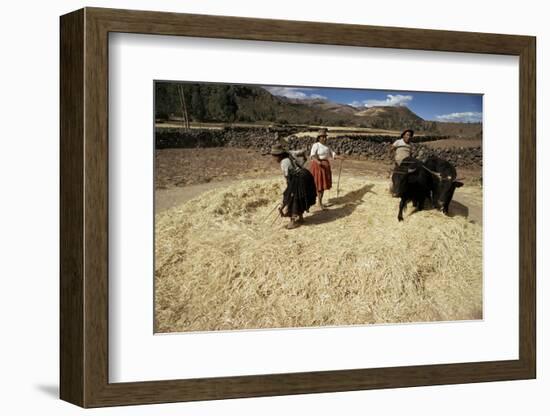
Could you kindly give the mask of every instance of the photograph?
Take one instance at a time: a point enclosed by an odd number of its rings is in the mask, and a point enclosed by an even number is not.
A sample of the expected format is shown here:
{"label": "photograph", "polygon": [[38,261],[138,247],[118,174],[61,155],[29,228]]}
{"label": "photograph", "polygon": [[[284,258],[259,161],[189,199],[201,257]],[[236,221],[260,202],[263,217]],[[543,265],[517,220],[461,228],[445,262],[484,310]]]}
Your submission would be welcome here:
{"label": "photograph", "polygon": [[[13,116],[8,118],[8,195],[15,195],[13,209],[26,215],[6,215],[10,247],[19,242],[24,249],[6,276],[17,276],[28,266],[37,290],[29,291],[27,278],[9,278],[7,311],[18,316],[6,322],[25,333],[27,345],[44,344],[31,367],[14,359],[9,378],[27,383],[12,395],[7,407],[21,409],[21,403],[74,415],[87,408],[104,408],[109,413],[178,408],[224,414],[252,414],[281,412],[334,414],[342,409],[371,409],[393,414],[441,415],[441,404],[456,403],[450,413],[465,414],[473,402],[484,413],[537,414],[549,383],[541,382],[541,335],[540,268],[545,259],[540,216],[546,202],[540,160],[545,160],[536,108],[545,90],[540,67],[547,26],[538,7],[504,8],[495,20],[493,6],[460,7],[449,14],[434,1],[422,6],[399,0],[388,14],[388,4],[340,4],[329,9],[291,2],[286,7],[236,0],[226,7],[142,4],[138,9],[117,9],[105,3],[75,6],[63,0],[60,7],[36,8],[39,13],[12,14],[32,21],[30,33],[11,28],[22,40],[11,45],[19,65],[4,66],[26,76],[39,56],[58,56],[37,72],[33,100],[45,111],[31,112],[16,76],[6,86]],[[31,118],[43,133],[19,139]],[[21,307],[27,297],[36,308]]]}
{"label": "photograph", "polygon": [[154,333],[167,333],[348,326],[482,320],[483,316],[483,268],[482,241],[483,219],[482,150],[483,94],[469,93],[236,84],[156,79],[154,83],[154,223]]}

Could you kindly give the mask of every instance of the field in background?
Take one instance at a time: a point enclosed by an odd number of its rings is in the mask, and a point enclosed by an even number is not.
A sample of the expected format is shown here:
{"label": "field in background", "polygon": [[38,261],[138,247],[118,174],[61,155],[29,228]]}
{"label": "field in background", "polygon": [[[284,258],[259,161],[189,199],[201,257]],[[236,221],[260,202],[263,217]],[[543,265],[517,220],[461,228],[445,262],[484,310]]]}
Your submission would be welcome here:
{"label": "field in background", "polygon": [[[260,152],[252,149],[228,148],[220,147],[218,148],[167,149],[157,149],[155,153],[155,187],[160,190],[219,181],[253,178],[265,178],[266,176],[281,175],[280,166],[268,155],[264,155]],[[337,161],[334,169],[339,169],[339,164],[342,163],[342,172],[347,176],[384,178],[388,178],[393,166],[391,162],[371,160],[364,158],[347,157],[343,162]],[[457,167],[458,177],[464,180],[466,184],[479,185],[481,167]]]}
{"label": "field in background", "polygon": [[[362,127],[329,126],[311,125],[306,126],[298,126],[304,129],[313,130],[311,131],[305,131],[297,133],[296,136],[316,136],[317,132],[315,129],[325,128],[329,128],[329,136],[334,136],[339,133],[368,135],[371,134],[392,135],[399,136],[401,132],[396,130],[390,130]],[[210,122],[206,123],[190,122],[190,127],[194,129],[209,129],[220,130],[228,126],[230,126],[226,123],[220,123]],[[275,124],[269,123],[230,123],[231,128],[273,128]],[[182,128],[183,126],[181,121],[173,119],[169,121],[155,122],[155,128]],[[282,128],[287,126],[278,126]],[[297,126],[288,126],[292,128]]]}
{"label": "field in background", "polygon": [[427,146],[431,148],[435,148],[446,149],[457,148],[464,147],[462,148],[477,147],[482,147],[482,139],[465,139],[455,138],[453,139],[438,140],[424,143]]}
{"label": "field in background", "polygon": [[[228,123],[205,122],[190,122],[190,127],[198,129],[222,129],[228,126]],[[176,119],[172,119],[168,121],[159,121],[155,123],[155,128],[183,128],[182,122]],[[269,123],[231,123],[230,126],[232,127],[255,128],[265,128],[273,125]]]}

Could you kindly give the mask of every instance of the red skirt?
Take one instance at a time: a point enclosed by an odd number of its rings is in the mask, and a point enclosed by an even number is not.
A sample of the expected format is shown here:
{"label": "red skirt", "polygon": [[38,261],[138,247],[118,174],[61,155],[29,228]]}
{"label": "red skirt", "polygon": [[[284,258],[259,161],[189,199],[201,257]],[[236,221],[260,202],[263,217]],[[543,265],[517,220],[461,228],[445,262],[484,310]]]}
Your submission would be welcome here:
{"label": "red skirt", "polygon": [[320,192],[326,190],[331,189],[332,185],[332,175],[330,163],[328,160],[324,160],[318,161],[313,159],[310,164],[310,170],[314,179],[317,191]]}

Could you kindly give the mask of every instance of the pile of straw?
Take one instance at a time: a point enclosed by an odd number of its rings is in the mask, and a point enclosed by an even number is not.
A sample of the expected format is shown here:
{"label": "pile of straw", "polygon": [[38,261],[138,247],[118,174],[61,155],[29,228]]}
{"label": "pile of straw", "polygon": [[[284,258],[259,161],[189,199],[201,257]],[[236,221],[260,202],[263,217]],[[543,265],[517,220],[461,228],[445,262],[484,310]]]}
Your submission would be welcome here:
{"label": "pile of straw", "polygon": [[168,332],[345,325],[481,319],[482,310],[482,227],[461,217],[447,217],[435,210],[416,212],[410,206],[402,223],[397,222],[398,199],[389,197],[387,182],[342,178],[340,198],[332,191],[331,207],[326,211],[313,211],[305,216],[306,224],[294,230],[283,229],[288,219],[276,219],[276,211],[271,211],[281,199],[283,184],[280,178],[268,180],[250,180],[228,187],[210,191],[180,206],[158,214],[156,218],[155,316],[156,332]]}

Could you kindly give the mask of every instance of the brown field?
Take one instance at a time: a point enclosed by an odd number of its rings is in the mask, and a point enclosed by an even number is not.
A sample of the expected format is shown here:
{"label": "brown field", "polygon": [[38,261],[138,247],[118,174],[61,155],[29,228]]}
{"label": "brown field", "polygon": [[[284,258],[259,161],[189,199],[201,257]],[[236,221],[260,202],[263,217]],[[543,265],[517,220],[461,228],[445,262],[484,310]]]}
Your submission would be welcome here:
{"label": "brown field", "polygon": [[[329,126],[322,126],[310,125],[306,127],[313,130],[295,134],[299,137],[302,136],[312,136],[318,134],[314,129],[325,128],[329,128],[329,136],[339,135],[344,132],[348,135],[359,134],[363,135],[374,134],[393,135],[397,136],[402,132],[395,130],[389,130],[364,127]],[[209,129],[220,130],[229,125],[228,124],[211,122],[206,123],[190,122],[190,127],[198,129]],[[231,123],[231,127],[260,128],[273,127],[273,123]],[[177,120],[170,120],[168,121],[156,122],[154,127],[161,128],[182,128],[182,123]]]}
{"label": "brown field", "polygon": [[473,147],[482,147],[482,139],[463,139],[455,138],[457,139],[452,139],[438,140],[430,142],[422,143],[425,145],[432,148],[457,148],[464,147],[462,148]]}
{"label": "brown field", "polygon": [[[196,184],[207,183],[213,181],[225,181],[231,179],[262,178],[267,176],[278,175],[281,171],[270,155],[263,155],[258,151],[247,149],[225,148],[202,148],[200,149],[162,149],[156,150],[155,185],[157,189],[166,189]],[[343,168],[348,174],[357,175],[373,175],[377,177],[386,177],[392,168],[392,164],[376,161],[363,160],[348,158],[343,162]]]}
{"label": "brown field", "polygon": [[[347,136],[362,135],[360,136],[369,135],[381,135],[398,136],[402,133],[400,131],[369,128],[351,127],[331,127],[327,134],[328,137],[340,136],[344,134]],[[317,137],[317,131],[308,131],[306,132],[300,132],[294,135],[298,137]],[[319,126],[314,128],[321,128]]]}
{"label": "brown field", "polygon": [[[155,155],[155,189],[169,189],[173,188],[219,181],[236,180],[251,178],[264,178],[271,175],[280,175],[280,168],[269,155],[263,155],[257,151],[249,149],[223,148],[202,148],[198,149],[157,149]],[[349,176],[363,176],[381,178],[388,178],[393,165],[389,162],[385,162],[349,157],[342,162],[342,171]],[[480,167],[457,168],[458,176],[468,184],[477,184],[481,171]],[[338,170],[340,162],[339,160],[333,169]]]}
{"label": "brown field", "polygon": [[[273,209],[281,198],[283,180],[276,162],[253,151],[240,149],[168,149],[157,151],[155,242],[155,314],[156,332],[168,332],[348,325],[482,319],[481,188],[473,183],[457,190],[456,201],[449,218],[433,210],[414,212],[410,207],[403,223],[396,222],[398,199],[391,198],[387,191],[390,164],[357,160],[344,160],[338,199],[334,187],[328,194],[330,206],[327,211],[310,211],[302,228],[288,231],[283,228],[287,220],[279,219]],[[459,175],[475,178],[475,171],[459,171]]]}
{"label": "brown field", "polygon": [[[228,125],[227,123],[223,123],[207,122],[203,123],[199,122],[190,122],[190,127],[200,129],[211,129],[218,130],[222,129]],[[172,119],[167,121],[159,121],[155,123],[155,127],[160,128],[183,128],[182,122],[176,119]],[[272,124],[266,123],[231,123],[232,128],[233,127],[264,128],[269,126]]]}
{"label": "brown field", "polygon": [[257,151],[245,149],[217,148],[206,148],[202,149],[160,149],[155,152],[155,188],[164,189],[231,179],[260,178],[277,171],[277,167],[268,156],[263,156]]}

